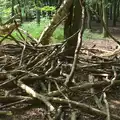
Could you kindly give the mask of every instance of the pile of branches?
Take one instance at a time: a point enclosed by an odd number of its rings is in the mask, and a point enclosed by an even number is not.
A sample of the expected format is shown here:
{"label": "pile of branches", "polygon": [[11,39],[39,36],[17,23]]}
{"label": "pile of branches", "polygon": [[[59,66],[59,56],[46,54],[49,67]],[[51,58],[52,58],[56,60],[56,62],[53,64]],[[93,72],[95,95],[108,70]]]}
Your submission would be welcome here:
{"label": "pile of branches", "polygon": [[[120,63],[119,54],[120,50],[119,48],[114,51],[110,51],[102,50],[94,48],[88,48],[82,47],[79,53],[73,77],[70,84],[66,84],[66,81],[69,77],[71,70],[73,66],[73,59],[75,58],[64,56],[63,46],[64,47],[66,43],[56,44],[54,45],[38,46],[35,44],[28,42],[24,42],[18,41],[18,44],[10,44],[0,45],[0,107],[0,115],[7,115],[14,114],[22,109],[23,110],[29,106],[29,110],[33,106],[46,110],[46,119],[59,120],[63,119],[66,120],[75,120],[80,119],[84,120],[97,119],[120,120],[119,114],[119,110],[115,106],[116,104],[113,105],[114,101],[117,101],[120,97],[118,92],[120,83],[119,77],[120,67]],[[115,97],[115,92],[117,94]]]}

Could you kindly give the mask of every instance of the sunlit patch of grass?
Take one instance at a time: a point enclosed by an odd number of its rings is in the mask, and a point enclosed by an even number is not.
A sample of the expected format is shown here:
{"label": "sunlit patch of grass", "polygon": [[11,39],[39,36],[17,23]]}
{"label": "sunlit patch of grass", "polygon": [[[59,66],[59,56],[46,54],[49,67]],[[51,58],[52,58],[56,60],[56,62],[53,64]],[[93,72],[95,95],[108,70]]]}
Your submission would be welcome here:
{"label": "sunlit patch of grass", "polygon": [[42,19],[40,24],[37,24],[36,21],[28,22],[23,23],[21,27],[23,29],[30,33],[33,37],[38,38],[39,38],[39,37],[41,33],[44,29],[49,23],[49,20],[45,19]]}
{"label": "sunlit patch of grass", "polygon": [[[40,35],[45,28],[49,25],[50,20],[48,19],[41,19],[41,20],[40,24],[37,24],[36,21],[28,22],[23,23],[21,27],[23,29],[29,33],[35,38],[37,39],[41,36]],[[54,43],[59,42],[63,40],[63,26],[60,25],[59,28],[58,26],[54,33],[52,37],[52,42]],[[14,36],[18,38],[18,34],[17,36],[18,32],[15,31],[11,34]]]}

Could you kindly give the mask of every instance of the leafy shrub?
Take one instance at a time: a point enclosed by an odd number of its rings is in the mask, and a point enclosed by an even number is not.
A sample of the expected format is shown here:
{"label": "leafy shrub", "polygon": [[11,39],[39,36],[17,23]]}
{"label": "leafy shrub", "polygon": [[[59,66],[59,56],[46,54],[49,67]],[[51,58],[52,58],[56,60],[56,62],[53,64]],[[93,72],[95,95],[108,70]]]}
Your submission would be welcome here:
{"label": "leafy shrub", "polygon": [[48,12],[55,12],[56,8],[55,6],[45,6],[41,8],[41,11]]}

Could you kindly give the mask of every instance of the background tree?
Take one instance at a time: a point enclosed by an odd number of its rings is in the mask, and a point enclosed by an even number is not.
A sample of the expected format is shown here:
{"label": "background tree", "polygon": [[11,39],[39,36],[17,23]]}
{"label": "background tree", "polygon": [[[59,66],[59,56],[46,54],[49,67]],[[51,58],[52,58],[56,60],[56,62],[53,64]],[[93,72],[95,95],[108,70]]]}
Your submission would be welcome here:
{"label": "background tree", "polygon": [[113,26],[116,26],[117,14],[117,0],[113,0]]}
{"label": "background tree", "polygon": [[[108,11],[107,7],[108,1],[109,0],[102,0],[102,4],[103,14],[103,21],[105,24],[108,29],[108,13],[107,15]],[[103,28],[103,35],[104,37],[108,37],[108,34],[104,27]]]}
{"label": "background tree", "polygon": [[36,10],[36,21],[39,25],[40,23],[40,4],[41,4],[39,0],[35,0]]}
{"label": "background tree", "polygon": [[11,9],[12,7],[11,12],[11,13],[13,17],[15,13],[14,12],[15,0],[12,0],[12,4]]}

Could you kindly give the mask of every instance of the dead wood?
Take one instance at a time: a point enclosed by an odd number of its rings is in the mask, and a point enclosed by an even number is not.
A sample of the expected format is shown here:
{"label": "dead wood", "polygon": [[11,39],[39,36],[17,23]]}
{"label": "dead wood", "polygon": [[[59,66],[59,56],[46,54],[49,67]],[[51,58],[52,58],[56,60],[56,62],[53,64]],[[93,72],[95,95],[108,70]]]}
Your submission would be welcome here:
{"label": "dead wood", "polygon": [[[64,99],[56,98],[50,98],[51,101],[60,103],[64,104],[63,103],[69,104],[68,103],[74,104],[73,105],[80,108],[82,112],[83,111],[86,112],[89,114],[93,114],[94,115],[95,114],[105,116],[107,116],[107,113],[104,112],[90,106],[86,104],[81,103],[74,101],[69,100],[69,101]],[[111,114],[111,117],[117,120],[120,120],[120,117],[116,115]]]}
{"label": "dead wood", "polygon": [[[11,44],[0,45],[0,96],[0,108],[3,113],[7,114],[4,110],[8,110],[12,111],[13,107],[17,110],[28,105],[32,105],[36,104],[36,107],[40,107],[45,110],[49,113],[48,117],[55,120],[59,119],[63,119],[66,114],[68,115],[67,118],[76,119],[74,118],[80,116],[84,117],[85,113],[90,120],[91,116],[98,117],[102,119],[115,119],[120,120],[119,113],[120,109],[111,106],[110,100],[115,100],[119,101],[120,97],[119,95],[120,77],[120,56],[119,47],[117,50],[113,51],[102,50],[97,48],[82,48],[80,40],[76,49],[75,58],[71,57],[64,56],[64,51],[62,50],[66,43],[66,42],[50,45],[43,45],[37,46],[36,40],[31,35],[20,29],[18,31],[22,40],[18,43],[17,43]],[[69,82],[73,81],[75,83],[65,87],[64,83],[72,70],[74,74],[72,77],[72,81],[70,78],[68,81]],[[34,40],[34,43],[31,42],[24,38]],[[67,61],[78,61],[72,64]],[[9,93],[6,97],[5,90],[9,91]],[[90,80],[91,75],[94,79]],[[102,96],[106,94],[107,98]],[[24,35],[30,36],[28,37],[24,37]],[[104,110],[100,108],[103,106]],[[80,33],[80,34],[82,38],[82,34]],[[110,55],[107,54],[110,53]],[[116,95],[116,97],[113,96]]]}

